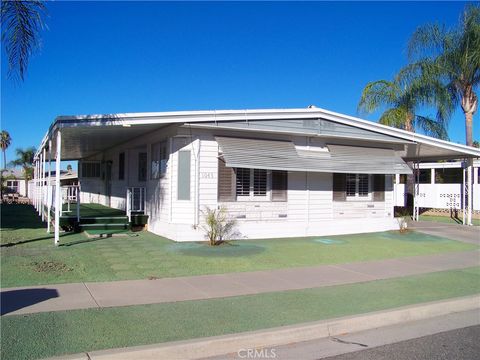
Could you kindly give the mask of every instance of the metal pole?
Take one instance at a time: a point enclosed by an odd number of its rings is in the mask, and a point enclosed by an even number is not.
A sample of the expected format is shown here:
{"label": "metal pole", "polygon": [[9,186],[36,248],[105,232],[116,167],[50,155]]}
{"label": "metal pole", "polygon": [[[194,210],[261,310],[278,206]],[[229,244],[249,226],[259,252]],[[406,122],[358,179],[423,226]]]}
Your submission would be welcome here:
{"label": "metal pole", "polygon": [[80,194],[81,192],[80,183],[78,183],[77,188],[77,197],[76,195],[77,204],[76,208],[77,222],[78,224],[80,221]]}
{"label": "metal pole", "polygon": [[47,233],[50,233],[51,227],[51,210],[52,194],[51,173],[51,155],[52,143],[51,139],[49,139],[48,144],[48,177],[47,198]]}
{"label": "metal pole", "polygon": [[56,163],[55,186],[56,189],[55,194],[55,223],[54,232],[55,230],[54,239],[55,245],[59,244],[60,220],[61,208],[62,204],[61,203],[60,178],[61,149],[61,134],[60,130],[57,131],[56,146]]}
{"label": "metal pole", "polygon": [[41,208],[42,222],[45,221],[45,197],[46,193],[45,192],[45,180],[46,160],[46,150],[44,146],[42,156],[42,182],[41,187],[42,191],[41,202]]}
{"label": "metal pole", "polygon": [[463,176],[463,180],[461,192],[462,202],[461,204],[462,208],[462,224],[465,225],[465,204],[465,191],[466,187],[465,182],[465,169],[463,166],[462,170]]}
{"label": "metal pole", "polygon": [[414,162],[413,164],[414,172],[413,176],[414,180],[413,197],[413,220],[416,221],[417,221],[417,177],[418,173],[417,168],[417,163]]}
{"label": "metal pole", "polygon": [[36,204],[36,208],[39,216],[40,214],[40,169],[41,155],[39,155],[39,157],[37,161],[37,184],[36,199],[37,197]]}
{"label": "metal pole", "polygon": [[472,226],[472,187],[473,189],[472,182],[472,167],[473,163],[472,159],[468,159],[467,178],[467,184],[468,188],[467,199],[467,225]]}

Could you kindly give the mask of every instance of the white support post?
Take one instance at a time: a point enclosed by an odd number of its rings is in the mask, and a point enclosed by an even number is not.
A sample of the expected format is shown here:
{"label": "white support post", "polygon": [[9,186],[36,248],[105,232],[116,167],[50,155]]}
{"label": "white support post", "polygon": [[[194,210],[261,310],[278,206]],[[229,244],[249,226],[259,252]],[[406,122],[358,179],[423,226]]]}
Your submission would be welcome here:
{"label": "white support post", "polygon": [[38,159],[37,160],[37,170],[36,193],[36,208],[39,216],[40,214],[40,164],[41,160],[40,155]]}
{"label": "white support post", "polygon": [[34,172],[33,179],[32,199],[32,201],[33,205],[36,211],[37,208],[37,202],[36,204],[37,198],[37,193],[36,195],[37,187],[37,164],[36,160],[34,161],[33,172]]}
{"label": "white support post", "polygon": [[80,196],[81,190],[79,182],[76,188],[77,193],[76,194],[76,198],[77,202],[76,207],[77,223],[81,222],[80,221],[80,199],[81,201]]}
{"label": "white support post", "polygon": [[130,188],[127,188],[127,196],[126,194],[127,200],[126,207],[126,211],[128,218],[129,222],[131,222],[131,193]]}
{"label": "white support post", "polygon": [[465,213],[466,207],[465,201],[466,203],[466,192],[465,194],[466,186],[466,179],[465,168],[462,168],[463,179],[462,186],[461,194],[462,200],[461,198],[462,214],[462,224],[465,225],[466,221]]}
{"label": "white support post", "polygon": [[431,179],[430,183],[433,184],[435,184],[435,168],[432,168],[431,171]]}
{"label": "white support post", "polygon": [[45,182],[46,176],[45,178],[46,162],[46,150],[44,146],[42,154],[42,172],[41,176],[42,180],[41,189],[42,189],[41,204],[41,212],[42,222],[46,221],[45,220],[45,210],[44,212],[45,206],[45,194],[46,196]]}
{"label": "white support post", "polygon": [[56,187],[55,196],[55,216],[54,239],[55,245],[59,245],[60,222],[61,208],[62,204],[61,201],[60,178],[61,149],[61,134],[60,130],[57,131],[56,146],[56,160],[55,189]]}
{"label": "white support post", "polygon": [[51,139],[49,139],[48,144],[48,170],[47,201],[47,233],[50,233],[51,229],[51,208],[52,194],[51,173],[51,155],[52,143]]}
{"label": "white support post", "polygon": [[473,190],[472,181],[472,170],[473,166],[472,161],[471,159],[468,160],[467,177],[467,186],[468,190],[467,197],[467,225],[472,226],[472,199],[473,201],[472,194],[472,188]]}
{"label": "white support post", "polygon": [[416,221],[416,198],[417,184],[416,186],[417,178],[417,166],[415,162],[413,164],[413,221]]}

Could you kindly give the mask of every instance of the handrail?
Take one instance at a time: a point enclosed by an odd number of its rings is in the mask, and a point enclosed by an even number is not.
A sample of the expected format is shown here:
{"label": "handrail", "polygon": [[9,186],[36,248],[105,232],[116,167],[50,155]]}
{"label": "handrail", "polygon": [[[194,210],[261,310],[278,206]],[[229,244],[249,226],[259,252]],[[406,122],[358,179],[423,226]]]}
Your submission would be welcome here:
{"label": "handrail", "polygon": [[131,216],[132,212],[145,212],[146,198],[146,187],[128,187],[126,197],[127,202],[126,205],[126,211],[129,221],[131,221]]}

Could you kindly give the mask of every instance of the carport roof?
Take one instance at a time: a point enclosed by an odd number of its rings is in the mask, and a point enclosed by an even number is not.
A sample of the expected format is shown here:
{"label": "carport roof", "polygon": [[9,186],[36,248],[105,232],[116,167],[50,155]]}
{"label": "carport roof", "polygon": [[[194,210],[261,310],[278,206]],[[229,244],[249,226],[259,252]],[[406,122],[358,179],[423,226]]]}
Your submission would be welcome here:
{"label": "carport roof", "polygon": [[[75,160],[84,158],[135,138],[173,124],[183,125],[188,124],[200,126],[204,123],[214,123],[208,127],[222,129],[222,122],[231,121],[278,120],[303,119],[323,119],[389,136],[398,140],[404,144],[404,151],[399,153],[402,158],[415,161],[445,159],[468,158],[480,158],[480,149],[470,147],[390,127],[373,122],[314,107],[315,108],[287,109],[224,110],[134,113],[93,115],[61,116],[56,118],[43,139],[37,152],[36,158],[42,149],[48,147],[48,140],[52,138],[52,151],[56,151],[54,136],[59,129],[62,133],[62,160]],[[270,133],[273,131],[263,130]]]}

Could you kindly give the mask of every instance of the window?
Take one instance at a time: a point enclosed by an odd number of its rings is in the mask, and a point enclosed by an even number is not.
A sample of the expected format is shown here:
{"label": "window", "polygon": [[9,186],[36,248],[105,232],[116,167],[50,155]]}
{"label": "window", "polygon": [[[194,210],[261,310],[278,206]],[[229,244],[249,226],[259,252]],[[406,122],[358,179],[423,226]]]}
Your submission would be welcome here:
{"label": "window", "polygon": [[431,182],[431,169],[420,169],[419,172],[419,184],[430,184]]}
{"label": "window", "polygon": [[123,152],[119,154],[119,170],[118,179],[120,180],[124,180],[125,176],[125,153]]}
{"label": "window", "polygon": [[369,174],[346,174],[346,194],[347,198],[369,198]]}
{"label": "window", "polygon": [[243,201],[247,200],[260,201],[287,201],[288,172],[284,171],[268,171],[264,169],[234,168],[226,166],[225,161],[220,157],[218,161],[218,201],[223,202],[229,202],[239,200]]}
{"label": "window", "polygon": [[252,169],[241,168],[237,168],[235,169],[236,175],[236,196],[249,196],[250,194],[250,170]]}
{"label": "window", "polygon": [[167,147],[167,143],[168,142],[164,141],[159,143],[153,144],[151,150],[152,157],[151,162],[151,179],[158,179],[164,176],[166,172],[167,166],[168,156]]}
{"label": "window", "polygon": [[87,178],[100,178],[101,172],[100,162],[82,162],[82,177]]}
{"label": "window", "polygon": [[435,182],[438,183],[452,184],[455,183],[463,183],[463,169],[461,168],[446,168],[444,169],[435,169]]}
{"label": "window", "polygon": [[178,172],[177,195],[177,200],[190,200],[190,192],[191,184],[190,186],[191,178],[191,153],[190,149],[185,151],[178,151]]}
{"label": "window", "polygon": [[139,153],[138,154],[138,181],[142,181],[140,182],[146,181],[147,177],[147,153],[145,152],[141,152]]}
{"label": "window", "polygon": [[19,187],[19,182],[16,180],[7,180],[6,185],[6,186],[10,192],[18,193]]}
{"label": "window", "polygon": [[253,169],[253,195],[256,196],[266,196],[267,194],[267,171],[262,169]]}

